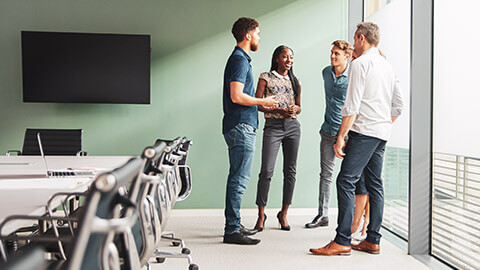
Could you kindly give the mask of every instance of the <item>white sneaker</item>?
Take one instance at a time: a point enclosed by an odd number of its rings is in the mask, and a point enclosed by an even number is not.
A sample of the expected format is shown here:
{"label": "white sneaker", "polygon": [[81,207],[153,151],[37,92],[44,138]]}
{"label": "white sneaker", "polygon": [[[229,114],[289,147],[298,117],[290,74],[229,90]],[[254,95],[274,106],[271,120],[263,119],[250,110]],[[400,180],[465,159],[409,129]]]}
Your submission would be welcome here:
{"label": "white sneaker", "polygon": [[368,234],[362,235],[361,236],[361,231],[357,231],[356,233],[352,235],[352,239],[356,241],[360,242],[366,239],[367,235]]}
{"label": "white sneaker", "polygon": [[360,242],[364,240],[365,240],[367,235],[362,235],[362,231],[364,222],[364,215],[362,215],[362,218],[358,227],[356,231],[357,232],[352,233],[352,240],[358,241]]}

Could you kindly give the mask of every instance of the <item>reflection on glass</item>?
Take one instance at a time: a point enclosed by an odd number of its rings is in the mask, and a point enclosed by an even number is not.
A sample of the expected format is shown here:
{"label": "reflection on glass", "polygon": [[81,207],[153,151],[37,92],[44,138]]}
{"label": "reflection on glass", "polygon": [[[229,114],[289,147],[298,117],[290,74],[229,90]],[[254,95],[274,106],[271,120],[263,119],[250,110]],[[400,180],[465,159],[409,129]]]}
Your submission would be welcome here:
{"label": "reflection on glass", "polygon": [[480,159],[467,157],[458,155],[434,153],[433,180],[432,235],[432,253],[453,265],[461,269],[473,269],[480,265],[480,259],[478,255],[480,251],[480,217],[478,213],[480,212]]}
{"label": "reflection on glass", "polygon": [[365,2],[364,0],[365,8],[365,17],[369,17],[370,16],[394,0],[366,0]]}
{"label": "reflection on glass", "polygon": [[382,226],[388,229],[404,239],[407,240],[408,236],[408,183],[409,161],[409,149],[394,147],[387,147],[385,151],[384,160],[384,170],[383,168],[382,178],[384,182],[384,196],[385,200],[384,215]]}
{"label": "reflection on glass", "polygon": [[384,212],[382,226],[397,235],[406,240],[408,239],[408,232],[409,200],[408,196],[409,184],[409,150],[410,118],[409,111],[410,89],[409,85],[410,77],[410,34],[411,8],[410,1],[406,0],[391,1],[381,0],[366,0],[365,3],[367,12],[373,14],[364,20],[369,21],[378,25],[380,29],[380,42],[379,47],[386,56],[387,60],[392,66],[399,78],[403,97],[405,104],[402,114],[392,126],[392,135],[389,140],[385,149],[382,178],[384,182]]}

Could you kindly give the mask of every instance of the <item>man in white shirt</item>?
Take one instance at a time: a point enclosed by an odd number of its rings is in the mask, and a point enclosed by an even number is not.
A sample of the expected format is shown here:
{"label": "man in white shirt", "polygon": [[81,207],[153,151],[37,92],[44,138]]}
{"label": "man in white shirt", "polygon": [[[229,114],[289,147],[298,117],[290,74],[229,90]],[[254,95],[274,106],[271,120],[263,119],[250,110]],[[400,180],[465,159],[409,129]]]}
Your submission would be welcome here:
{"label": "man in white shirt", "polygon": [[[337,178],[338,221],[336,238],[323,248],[309,249],[313,253],[319,255],[350,255],[351,248],[376,254],[380,252],[380,240],[381,236],[379,232],[383,217],[384,197],[381,175],[386,142],[390,136],[392,124],[402,112],[403,104],[399,82],[391,66],[384,57],[379,54],[377,47],[380,37],[378,25],[368,22],[357,24],[357,28],[354,38],[354,53],[360,56],[351,63],[346,98],[342,111],[342,121],[334,149],[336,156],[343,159],[341,170]],[[358,245],[351,245],[351,227],[354,214],[355,200],[355,185],[359,180],[363,172],[364,174],[366,187],[370,195],[370,221],[367,232],[367,238]],[[348,132],[349,141],[345,144],[344,139]]]}

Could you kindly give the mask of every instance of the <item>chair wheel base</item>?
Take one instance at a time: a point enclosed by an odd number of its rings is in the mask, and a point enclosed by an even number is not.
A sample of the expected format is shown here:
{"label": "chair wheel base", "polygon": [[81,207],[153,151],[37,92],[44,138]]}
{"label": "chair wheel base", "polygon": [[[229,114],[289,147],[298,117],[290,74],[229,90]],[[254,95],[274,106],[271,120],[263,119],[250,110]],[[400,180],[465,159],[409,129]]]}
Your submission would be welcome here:
{"label": "chair wheel base", "polygon": [[183,254],[190,254],[191,253],[190,249],[186,248],[183,248],[181,252]]}
{"label": "chair wheel base", "polygon": [[180,244],[180,242],[172,242],[172,245],[175,246],[179,246]]}
{"label": "chair wheel base", "polygon": [[190,264],[189,266],[189,270],[198,270],[199,269],[198,265],[194,264]]}
{"label": "chair wheel base", "polygon": [[156,258],[157,263],[161,263],[165,262],[165,258],[159,257]]}

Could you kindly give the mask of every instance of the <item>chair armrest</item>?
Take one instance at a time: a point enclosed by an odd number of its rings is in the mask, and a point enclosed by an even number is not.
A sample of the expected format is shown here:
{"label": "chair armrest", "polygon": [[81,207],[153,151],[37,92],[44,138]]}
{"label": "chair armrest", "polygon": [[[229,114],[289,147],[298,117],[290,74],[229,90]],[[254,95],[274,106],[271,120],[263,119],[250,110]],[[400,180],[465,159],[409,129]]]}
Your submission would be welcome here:
{"label": "chair armrest", "polygon": [[47,202],[46,209],[50,214],[51,215],[51,213],[50,213],[52,208],[51,204],[52,204],[54,198],[61,196],[65,196],[64,202],[65,201],[74,196],[86,196],[86,192],[58,192],[60,193],[56,193],[51,196],[50,197]]}
{"label": "chair armrest", "polygon": [[[11,221],[16,220],[28,220],[47,221],[51,221],[51,222],[59,220],[68,221],[77,221],[73,218],[67,217],[59,217],[53,216],[55,217],[43,216],[39,216],[19,215],[11,215],[13,216],[9,216],[3,220],[3,221],[0,225],[0,239],[8,239],[10,235],[3,235],[2,231],[5,225],[6,224]],[[29,239],[28,236],[23,237],[17,236],[16,235],[17,239]],[[69,240],[72,237],[68,237]],[[59,240],[61,239],[56,239]]]}
{"label": "chair armrest", "polygon": [[137,213],[133,212],[130,216],[119,218],[103,219],[96,216],[92,222],[91,228],[92,232],[98,232],[105,233],[112,232],[118,233],[127,232],[128,228],[133,227],[138,217]]}
{"label": "chair armrest", "polygon": [[13,153],[16,153],[18,155],[22,155],[21,151],[17,150],[8,150],[6,154],[6,156],[10,156],[12,152]]}
{"label": "chair armrest", "polygon": [[[37,241],[44,242],[50,242],[57,241],[60,252],[62,259],[66,260],[66,257],[63,245],[63,242],[69,242],[73,240],[74,235],[65,236],[59,234],[55,226],[55,221],[61,220],[65,221],[70,222],[75,220],[69,217],[62,217],[40,216],[18,215],[13,215],[7,217],[0,225],[0,240],[24,240],[29,241],[33,239]],[[55,234],[54,236],[49,236],[43,235],[39,236],[30,234],[25,236],[23,235],[17,235],[13,234],[3,235],[3,229],[5,225],[9,222],[15,220],[27,220],[46,221],[50,221],[53,226]],[[4,255],[2,251],[2,257]]]}
{"label": "chair armrest", "polygon": [[[178,168],[183,168],[185,169],[184,173],[185,173],[184,178],[181,178],[182,182],[182,188],[185,183],[185,190],[182,189],[180,192],[184,191],[183,194],[178,194],[177,201],[182,201],[186,199],[190,194],[192,189],[192,179],[191,168],[187,165],[179,165]],[[181,176],[180,173],[179,176]]]}

